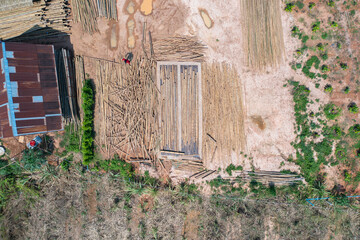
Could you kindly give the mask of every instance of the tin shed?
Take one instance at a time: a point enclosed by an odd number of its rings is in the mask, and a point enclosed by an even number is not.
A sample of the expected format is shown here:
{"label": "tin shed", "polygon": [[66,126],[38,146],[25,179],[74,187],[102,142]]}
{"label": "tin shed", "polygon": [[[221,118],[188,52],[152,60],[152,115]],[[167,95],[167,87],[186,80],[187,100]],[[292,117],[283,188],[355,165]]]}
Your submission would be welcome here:
{"label": "tin shed", "polygon": [[59,98],[59,94],[58,87],[54,54],[54,49],[52,45],[39,45],[23,43],[1,42],[0,51],[1,68],[0,77],[0,138],[42,133],[61,130],[63,129]]}

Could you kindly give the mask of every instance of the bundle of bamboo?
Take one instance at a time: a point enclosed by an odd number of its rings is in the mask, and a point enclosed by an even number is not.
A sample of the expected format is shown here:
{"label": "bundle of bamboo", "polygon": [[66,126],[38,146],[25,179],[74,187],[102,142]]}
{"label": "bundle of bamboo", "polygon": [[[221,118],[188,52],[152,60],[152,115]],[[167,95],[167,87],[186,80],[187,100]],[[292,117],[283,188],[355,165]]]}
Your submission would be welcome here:
{"label": "bundle of bamboo", "polygon": [[74,22],[80,22],[82,26],[83,30],[91,34],[98,31],[98,27],[96,21],[97,17],[105,17],[105,18],[117,20],[117,13],[116,0],[72,0],[72,4],[74,11]]}
{"label": "bundle of bamboo", "polygon": [[11,39],[23,35],[27,38],[40,38],[55,37],[61,35],[70,33],[70,28],[68,16],[70,15],[70,10],[67,0],[42,0],[39,2],[35,2],[33,5],[0,12],[0,19],[1,23],[0,28],[0,39],[5,40]]}
{"label": "bundle of bamboo", "polygon": [[153,46],[155,55],[155,59],[158,61],[189,61],[204,62],[204,49],[207,48],[194,37],[184,36],[176,36],[173,37],[162,39],[155,41]]}

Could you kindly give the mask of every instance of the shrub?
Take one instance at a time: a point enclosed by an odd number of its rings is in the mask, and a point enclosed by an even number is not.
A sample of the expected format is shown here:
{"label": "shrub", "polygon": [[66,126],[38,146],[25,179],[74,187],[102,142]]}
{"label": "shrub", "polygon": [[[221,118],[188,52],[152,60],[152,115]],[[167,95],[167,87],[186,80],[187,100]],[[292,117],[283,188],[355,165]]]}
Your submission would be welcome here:
{"label": "shrub", "polygon": [[298,1],[295,3],[298,8],[301,9],[305,6],[304,5],[301,1]]}
{"label": "shrub", "polygon": [[311,2],[309,3],[309,7],[310,11],[312,9],[317,5],[315,3]]}
{"label": "shrub", "polygon": [[335,6],[335,2],[333,0],[329,0],[327,4],[328,6],[333,7]]}
{"label": "shrub", "polygon": [[295,6],[293,3],[287,3],[285,7],[285,11],[288,12],[292,12],[292,11]]}
{"label": "shrub", "polygon": [[300,69],[302,65],[300,64],[302,63],[297,63],[296,65],[296,69]]}
{"label": "shrub", "polygon": [[351,10],[350,12],[350,16],[355,16],[356,12],[355,10]]}
{"label": "shrub", "polygon": [[321,66],[321,70],[324,74],[324,72],[328,72],[330,70],[328,66],[327,65],[323,65]]}
{"label": "shrub", "polygon": [[84,165],[88,165],[90,163],[94,156],[93,145],[94,129],[93,131],[94,111],[94,94],[93,90],[92,81],[89,79],[85,80],[84,85],[82,91],[82,95],[83,103],[82,105],[84,113],[83,121],[82,126],[82,136],[81,149],[83,156],[83,163]]}
{"label": "shrub", "polygon": [[323,39],[327,39],[329,36],[327,32],[323,32],[325,33],[322,33],[321,38]]}
{"label": "shrub", "polygon": [[328,58],[328,54],[326,53],[324,53],[320,55],[321,59],[324,61],[326,61]]}
{"label": "shrub", "polygon": [[300,29],[296,26],[295,26],[291,29],[292,37],[295,37],[301,34]]}
{"label": "shrub", "polygon": [[342,44],[339,42],[336,43],[338,49],[341,49],[342,48]]}
{"label": "shrub", "polygon": [[317,46],[317,49],[320,51],[325,51],[325,46],[321,43],[320,42]]}
{"label": "shrub", "polygon": [[333,91],[333,87],[329,84],[328,84],[324,87],[324,91],[330,93]]}
{"label": "shrub", "polygon": [[348,132],[351,137],[355,139],[359,138],[360,136],[360,124],[355,124],[349,128]]}
{"label": "shrub", "polygon": [[340,63],[340,67],[344,70],[347,70],[348,69],[348,65],[345,63]]}
{"label": "shrub", "polygon": [[336,145],[335,152],[335,156],[338,161],[343,162],[347,159],[347,150],[343,143],[339,143]]}
{"label": "shrub", "polygon": [[348,86],[347,85],[344,89],[344,93],[348,94],[350,91],[350,87]]}
{"label": "shrub", "polygon": [[325,105],[324,109],[324,113],[327,119],[333,120],[334,119],[341,115],[341,108],[340,108],[335,105],[336,104],[330,103],[326,105]]}
{"label": "shrub", "polygon": [[31,172],[35,171],[41,168],[43,164],[45,164],[47,160],[46,159],[45,153],[42,150],[38,149],[34,150],[32,149],[28,149],[24,151],[22,157],[20,161],[23,165],[24,169]]}
{"label": "shrub", "polygon": [[320,61],[317,56],[313,56],[308,60],[306,61],[302,70],[303,73],[308,77],[312,79],[316,77],[316,74],[312,72],[310,72],[310,70],[313,64],[317,70],[319,67]]}
{"label": "shrub", "polygon": [[338,23],[334,21],[333,20],[330,24],[331,27],[338,27]]}
{"label": "shrub", "polygon": [[358,113],[359,109],[357,105],[355,104],[357,103],[351,102],[348,106],[348,111],[349,109],[350,113]]}
{"label": "shrub", "polygon": [[316,31],[320,30],[320,21],[317,22],[312,25],[312,32],[318,32]]}
{"label": "shrub", "polygon": [[63,170],[68,171],[69,171],[70,166],[73,159],[73,155],[72,155],[68,157],[63,160],[60,164],[60,166]]}
{"label": "shrub", "polygon": [[242,171],[243,169],[243,167],[241,166],[236,166],[232,164],[230,164],[225,170],[231,177],[232,175],[232,171],[236,171],[237,170]]}
{"label": "shrub", "polygon": [[65,126],[65,130],[64,134],[60,143],[60,146],[65,149],[66,152],[79,152],[80,150],[80,132],[75,130],[75,126],[72,124],[69,125]]}
{"label": "shrub", "polygon": [[302,44],[303,42],[304,44],[308,41],[309,37],[310,36],[304,35],[301,40],[302,40]]}
{"label": "shrub", "polygon": [[323,128],[323,135],[328,138],[331,139],[340,139],[344,134],[344,133],[340,127],[339,125],[334,125],[330,127],[328,126],[327,126]]}

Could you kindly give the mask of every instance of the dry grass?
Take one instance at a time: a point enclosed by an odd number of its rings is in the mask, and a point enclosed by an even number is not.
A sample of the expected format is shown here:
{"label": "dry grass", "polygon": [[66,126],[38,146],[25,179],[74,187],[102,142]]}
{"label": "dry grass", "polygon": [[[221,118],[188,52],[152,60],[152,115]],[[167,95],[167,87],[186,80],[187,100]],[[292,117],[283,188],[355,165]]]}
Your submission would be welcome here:
{"label": "dry grass", "polygon": [[[21,196],[14,199],[7,208],[0,224],[1,229],[6,230],[6,235],[1,239],[149,239],[183,239],[186,235],[184,231],[187,216],[195,211],[198,212],[198,221],[193,221],[198,232],[197,239],[264,239],[265,235],[277,236],[281,239],[324,239],[328,236],[345,239],[356,239],[360,237],[360,212],[351,209],[336,211],[331,207],[324,208],[320,207],[314,208],[307,204],[303,205],[295,203],[283,202],[279,199],[267,200],[247,200],[224,198],[209,198],[201,195],[201,201],[185,199],[178,190],[162,189],[147,196],[146,199],[152,199],[151,207],[145,207],[144,202],[144,197],[133,191],[120,180],[111,178],[107,175],[101,176],[88,173],[80,174],[74,169],[69,173],[63,173],[53,180],[41,183],[41,197],[32,205],[28,205]],[[90,214],[90,207],[97,209],[96,214]],[[266,227],[270,225],[274,226],[270,230]],[[151,190],[143,192],[151,193]]]}
{"label": "dry grass", "polygon": [[244,41],[244,50],[248,66],[257,70],[261,70],[268,66],[278,66],[284,59],[284,47],[283,32],[281,18],[280,0],[241,0],[241,11]]}
{"label": "dry grass", "polygon": [[227,160],[233,151],[237,154],[245,150],[244,111],[242,96],[241,82],[235,69],[225,64],[220,65],[216,64],[209,65],[203,64],[202,69],[203,97],[203,126],[204,124],[203,140],[205,144],[204,149],[204,160],[207,165],[214,161],[218,161],[227,166],[230,162],[226,163],[226,158]]}

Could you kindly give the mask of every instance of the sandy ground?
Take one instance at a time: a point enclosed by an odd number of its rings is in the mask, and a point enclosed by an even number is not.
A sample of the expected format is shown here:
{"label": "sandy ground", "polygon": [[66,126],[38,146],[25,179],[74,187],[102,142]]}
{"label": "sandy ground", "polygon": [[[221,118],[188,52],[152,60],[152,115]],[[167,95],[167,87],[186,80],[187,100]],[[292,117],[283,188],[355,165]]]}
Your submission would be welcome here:
{"label": "sandy ground", "polygon": [[[285,163],[281,169],[297,170],[296,166],[286,162],[283,158],[295,153],[290,143],[295,138],[293,126],[294,121],[292,97],[288,89],[283,86],[293,73],[287,60],[276,69],[268,69],[262,73],[252,71],[245,66],[243,56],[240,11],[240,4],[238,0],[221,1],[211,0],[207,1],[173,0],[169,1],[161,0],[154,1],[152,14],[145,16],[138,11],[139,0],[135,4],[136,12],[130,15],[126,10],[126,5],[130,1],[118,0],[119,19],[117,23],[110,23],[104,19],[98,19],[100,32],[93,35],[83,33],[79,24],[74,24],[71,40],[74,46],[75,54],[107,59],[114,61],[119,61],[127,51],[132,51],[135,55],[141,52],[142,25],[146,21],[147,29],[151,31],[154,39],[164,36],[171,36],[176,34],[195,35],[207,46],[206,57],[208,63],[215,62],[225,62],[235,67],[242,82],[245,118],[246,148],[244,152],[249,158],[244,158],[240,153],[233,153],[231,157],[221,158],[206,167],[212,169],[220,167],[225,167],[229,164],[242,165],[247,169],[255,168],[261,170],[279,170],[281,162]],[[290,59],[297,46],[294,39],[289,36],[289,29],[293,20],[282,12],[282,17],[286,59]],[[135,20],[134,36],[136,40],[134,49],[128,48],[127,39],[127,22],[130,18]],[[205,9],[213,22],[213,27],[207,28],[198,9]],[[117,45],[111,49],[111,41],[114,41],[113,26],[110,24],[117,24],[116,31]],[[90,75],[94,74],[92,67],[87,65],[87,69]]]}

